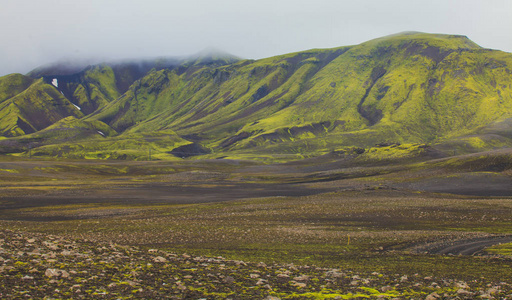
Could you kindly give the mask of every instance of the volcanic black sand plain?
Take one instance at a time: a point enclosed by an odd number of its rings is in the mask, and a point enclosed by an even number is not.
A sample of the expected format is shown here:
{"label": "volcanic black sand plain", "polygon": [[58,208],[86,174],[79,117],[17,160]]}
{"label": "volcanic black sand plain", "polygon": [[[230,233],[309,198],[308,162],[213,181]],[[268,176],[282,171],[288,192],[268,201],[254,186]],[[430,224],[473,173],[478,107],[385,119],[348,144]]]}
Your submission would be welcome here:
{"label": "volcanic black sand plain", "polygon": [[510,180],[511,152],[501,150],[484,153],[422,160],[415,162],[394,160],[357,164],[339,158],[334,153],[311,159],[271,165],[250,161],[220,160],[146,161],[51,160],[25,159],[5,156],[0,159],[0,297],[8,299],[74,298],[91,299],[129,298],[252,299],[453,299],[503,299],[512,297],[511,267],[512,235],[512,206]]}

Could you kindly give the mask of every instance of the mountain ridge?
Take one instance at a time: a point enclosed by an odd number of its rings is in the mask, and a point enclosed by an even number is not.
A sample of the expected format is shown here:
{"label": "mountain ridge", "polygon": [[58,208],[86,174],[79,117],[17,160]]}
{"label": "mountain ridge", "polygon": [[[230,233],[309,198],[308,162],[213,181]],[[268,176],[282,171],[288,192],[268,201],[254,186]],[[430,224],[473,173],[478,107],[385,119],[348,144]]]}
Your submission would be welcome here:
{"label": "mountain ridge", "polygon": [[[125,66],[125,73],[105,64],[94,66],[82,73],[80,79],[64,81],[58,88],[68,101],[82,109],[84,121],[99,121],[109,126],[120,135],[137,134],[170,130],[191,143],[198,143],[212,152],[204,157],[221,157],[228,153],[244,157],[269,152],[286,153],[296,157],[303,155],[319,155],[341,147],[368,147],[385,142],[436,144],[473,134],[485,127],[512,117],[512,54],[483,48],[464,36],[405,32],[368,41],[357,45],[326,49],[314,49],[257,60],[241,60],[230,56],[209,60],[184,61],[178,66],[151,69],[136,77],[131,69]],[[494,140],[487,134],[479,150],[512,145],[508,136],[498,135]],[[475,151],[470,147],[460,147],[461,151]],[[47,84],[56,76],[45,78]]]}

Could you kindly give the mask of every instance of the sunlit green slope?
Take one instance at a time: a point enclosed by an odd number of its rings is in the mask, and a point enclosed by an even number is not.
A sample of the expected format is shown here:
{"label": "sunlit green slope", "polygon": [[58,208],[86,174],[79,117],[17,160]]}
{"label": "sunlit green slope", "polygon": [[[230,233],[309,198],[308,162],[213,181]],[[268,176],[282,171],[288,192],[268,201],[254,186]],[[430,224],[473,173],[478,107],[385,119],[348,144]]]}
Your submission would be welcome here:
{"label": "sunlit green slope", "polygon": [[82,117],[93,112],[100,107],[104,106],[109,102],[119,97],[120,93],[116,85],[117,81],[112,68],[106,65],[99,65],[87,68],[83,71],[76,74],[66,75],[57,75],[45,76],[35,79],[19,74],[13,74],[0,78],[0,133],[4,136],[17,136],[34,132],[43,129],[68,116]]}
{"label": "sunlit green slope", "polygon": [[171,159],[175,158],[170,152],[176,148],[190,143],[169,130],[156,132],[129,134],[117,136],[117,132],[101,121],[89,120],[82,120],[72,117],[67,117],[40,131],[30,134],[14,138],[0,140],[0,153],[21,153],[26,156],[45,156],[75,158],[114,159],[148,159],[150,154],[153,159]]}
{"label": "sunlit green slope", "polygon": [[[180,59],[165,58],[150,60],[124,61],[89,66],[70,63],[58,63],[41,67],[31,72],[26,76],[19,74],[12,74],[0,78],[0,135],[6,137],[23,135],[43,129],[68,116],[82,117],[89,114],[111,102],[125,92],[135,81],[144,76],[151,70],[182,68],[189,69],[197,69],[207,65],[213,67],[234,62],[237,58],[230,56],[214,56],[209,54],[200,58]],[[69,109],[58,109],[56,114],[54,107],[65,106]]]}
{"label": "sunlit green slope", "polygon": [[194,72],[179,73],[174,70],[154,71],[134,84],[127,93],[89,117],[104,121],[120,132],[143,132],[166,129],[172,129],[182,136],[188,136],[220,151],[267,146],[271,143],[304,144],[306,139],[317,148],[330,149],[337,146],[350,145],[366,146],[382,142],[433,142],[439,139],[467,134],[477,127],[510,117],[512,112],[511,84],[512,54],[482,48],[463,36],[404,33],[374,40],[355,46],[323,50],[313,50],[274,57],[256,61],[244,61],[218,68],[203,68]]}
{"label": "sunlit green slope", "polygon": [[[62,157],[77,159],[111,159],[134,160],[147,160],[151,159],[164,160],[179,159],[171,152],[177,148],[190,144],[190,142],[181,138],[172,131],[161,131],[145,133],[134,133],[111,137],[105,137],[101,134],[97,134],[88,138],[75,141],[68,141],[60,143],[41,146],[34,149],[29,153],[27,149],[22,155]],[[0,141],[1,146],[3,141]]]}
{"label": "sunlit green slope", "polygon": [[[444,151],[472,152],[512,146],[512,136],[507,133],[509,120],[512,116],[512,54],[482,48],[464,36],[406,32],[369,41],[359,45],[328,49],[316,49],[258,60],[239,60],[228,56],[216,55],[194,57],[166,67],[138,68],[128,64],[107,64],[92,66],[74,75],[46,75],[40,80],[18,77],[16,87],[6,88],[0,79],[0,105],[6,106],[6,99],[13,99],[38,85],[61,92],[62,99],[79,107],[74,116],[88,122],[108,125],[118,139],[164,132],[178,141],[161,151],[167,153],[178,146],[193,143],[200,149],[206,149],[210,157],[253,157],[260,154],[271,155],[284,154],[296,157],[317,155],[346,147],[370,148],[378,144],[392,143],[437,145]],[[19,107],[13,106],[10,110],[0,109],[2,128],[15,128]],[[57,153],[60,142],[45,145],[57,150],[41,153]],[[12,135],[20,135],[28,131],[10,129]],[[114,139],[106,137],[102,142],[115,144]],[[51,86],[54,78],[59,81],[58,87]]]}
{"label": "sunlit green slope", "polygon": [[74,116],[70,116],[60,120],[42,130],[32,133],[8,139],[0,140],[0,153],[21,152],[26,152],[30,149],[52,144],[73,143],[80,141],[102,139],[117,135],[117,133],[104,123],[99,121],[85,121],[78,119]]}
{"label": "sunlit green slope", "polygon": [[7,137],[16,136],[32,133],[45,128],[51,125],[61,119],[68,116],[83,117],[83,113],[79,110],[63,95],[53,85],[45,83],[43,79],[33,80],[17,73],[0,78],[0,134]]}

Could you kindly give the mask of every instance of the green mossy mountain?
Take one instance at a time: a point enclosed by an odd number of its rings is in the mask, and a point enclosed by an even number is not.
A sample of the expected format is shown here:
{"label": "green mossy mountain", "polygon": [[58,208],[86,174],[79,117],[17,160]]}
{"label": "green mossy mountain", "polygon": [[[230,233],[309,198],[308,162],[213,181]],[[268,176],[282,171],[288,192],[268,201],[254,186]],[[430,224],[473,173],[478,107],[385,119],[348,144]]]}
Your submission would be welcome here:
{"label": "green mossy mountain", "polygon": [[[0,135],[7,137],[12,137],[32,133],[45,128],[51,125],[65,117],[72,116],[79,118],[85,115],[72,104],[69,100],[50,84],[45,83],[43,79],[33,80],[22,75],[18,74],[5,76],[0,78],[0,87],[5,88],[0,91],[2,99],[0,103]],[[19,81],[20,85],[16,85]]]}
{"label": "green mossy mountain", "polygon": [[[436,145],[445,151],[472,152],[512,146],[509,121],[512,116],[512,54],[482,48],[464,36],[406,32],[369,41],[359,45],[328,49],[316,49],[258,60],[241,60],[220,54],[196,57],[176,63],[154,63],[138,69],[128,64],[104,64],[91,66],[75,74],[62,75],[45,73],[41,79],[9,75],[0,79],[0,97],[1,105],[30,89],[51,89],[62,92],[59,99],[70,104],[71,111],[66,111],[60,118],[72,116],[87,122],[101,122],[117,133],[117,138],[156,132],[168,132],[183,140],[175,145],[195,144],[189,149],[206,149],[206,157],[254,158],[263,155],[286,155],[285,160],[322,154],[349,147],[369,148],[377,144],[399,143]],[[14,105],[8,114],[0,107],[2,136],[18,136],[43,129]],[[26,131],[16,124],[18,114],[32,129]],[[58,88],[51,85],[52,79],[58,79]],[[39,102],[41,111],[47,109],[45,104]],[[56,123],[59,118],[54,118],[46,126]],[[56,148],[61,142],[51,142]],[[82,110],[73,109],[73,103]]]}
{"label": "green mossy mountain", "polygon": [[73,116],[69,116],[39,131],[32,133],[4,140],[1,143],[0,153],[5,153],[22,152],[28,149],[33,149],[47,145],[69,143],[74,143],[86,140],[95,140],[103,138],[116,136],[118,134],[107,125],[99,121],[87,121],[79,119]]}

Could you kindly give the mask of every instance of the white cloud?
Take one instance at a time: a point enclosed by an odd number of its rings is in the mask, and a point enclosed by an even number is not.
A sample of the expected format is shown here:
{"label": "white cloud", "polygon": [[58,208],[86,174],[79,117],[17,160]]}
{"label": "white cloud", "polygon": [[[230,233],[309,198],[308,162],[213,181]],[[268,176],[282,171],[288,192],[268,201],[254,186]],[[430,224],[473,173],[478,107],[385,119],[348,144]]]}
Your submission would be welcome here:
{"label": "white cloud", "polygon": [[254,1],[232,0],[215,1],[211,0],[166,1],[146,0],[142,1],[94,0],[65,1],[61,0],[3,0],[0,12],[0,38],[3,44],[0,48],[0,75],[15,72],[26,72],[38,66],[61,58],[90,57],[121,58],[192,54],[210,46],[247,58],[260,58],[304,49],[334,47],[359,43],[372,38],[407,30],[466,35],[479,44],[486,47],[512,51],[512,40],[509,35],[512,24],[512,0],[435,0],[423,1],[401,0],[360,0],[356,1],[330,0],[307,1],[301,0],[268,0]]}

